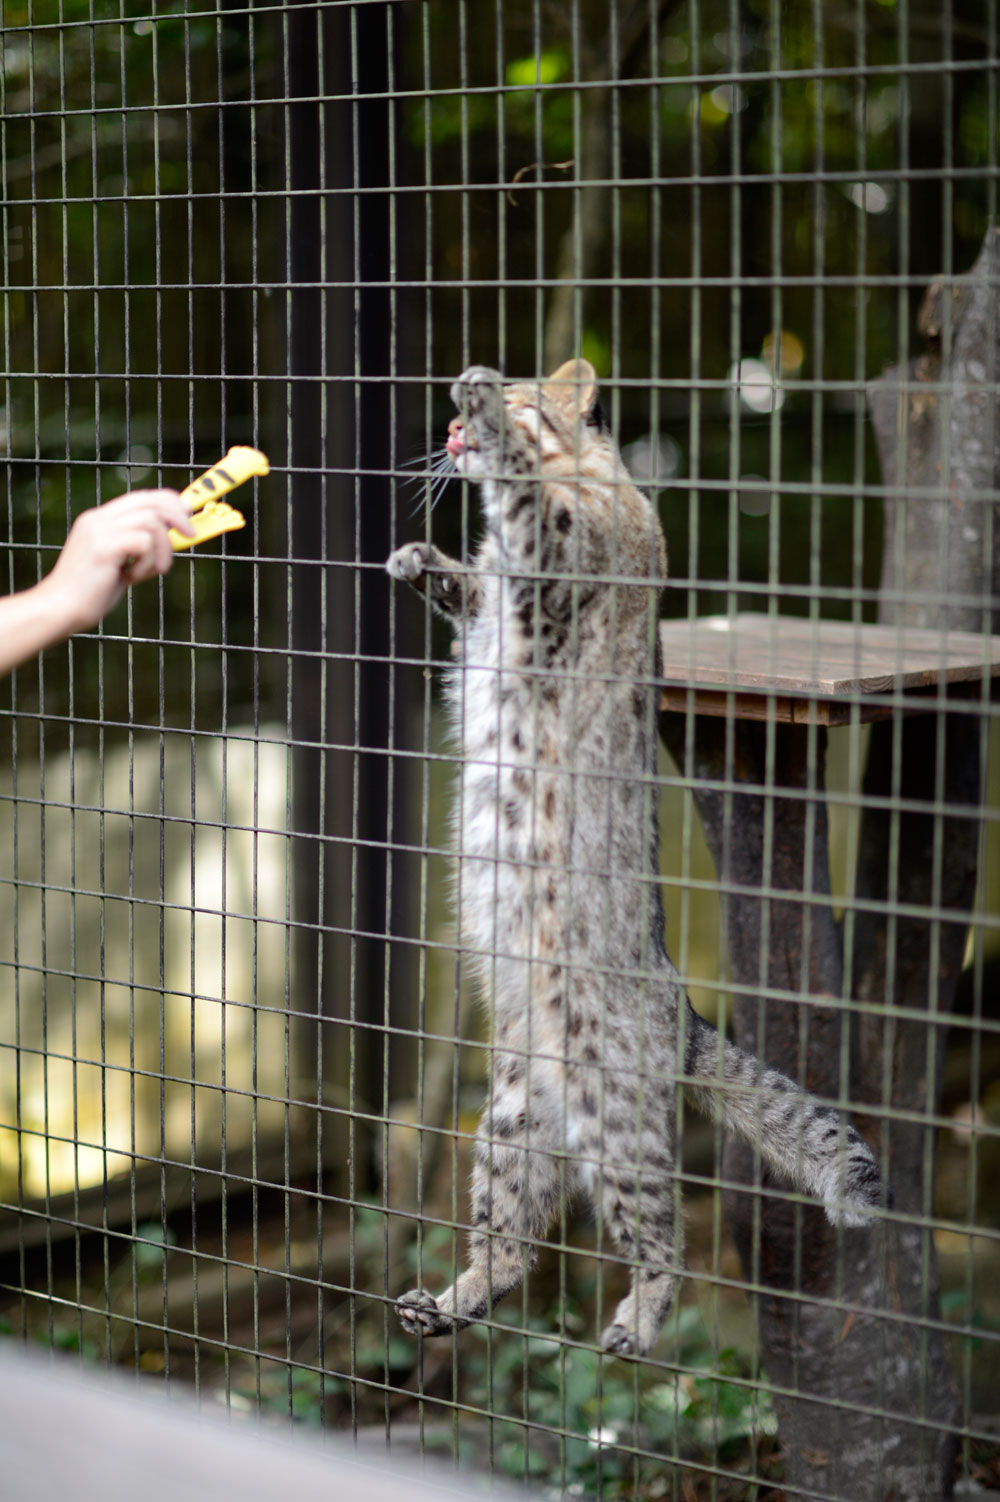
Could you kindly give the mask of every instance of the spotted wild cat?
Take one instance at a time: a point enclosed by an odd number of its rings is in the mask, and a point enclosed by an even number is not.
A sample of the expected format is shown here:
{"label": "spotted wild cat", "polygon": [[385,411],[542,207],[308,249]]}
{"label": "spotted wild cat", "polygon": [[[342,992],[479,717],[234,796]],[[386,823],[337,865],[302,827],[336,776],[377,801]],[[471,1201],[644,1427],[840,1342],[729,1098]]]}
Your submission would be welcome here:
{"label": "spotted wild cat", "polygon": [[387,562],[389,573],[423,591],[457,631],[446,694],[461,747],[461,779],[455,812],[462,947],[472,957],[492,1016],[492,1081],[482,1120],[473,1179],[471,1245],[467,1268],[447,1292],[411,1291],[396,1306],[407,1330],[436,1336],[480,1318],[517,1285],[569,1188],[584,1187],[601,1210],[604,1225],[633,1269],[632,1286],[601,1338],[608,1352],[648,1352],[672,1303],[681,1257],[676,1211],[675,1091],[680,1078],[703,1109],[718,1108],[725,1127],[757,1147],[764,1162],[798,1189],[820,1199],[834,1225],[865,1225],[881,1199],[878,1166],[864,1139],[841,1116],[727,1041],[693,1011],[666,951],[657,869],[657,744],[655,671],[659,589],[666,571],[664,542],[654,507],[631,483],[597,406],[595,371],[583,360],[568,363],[543,382],[507,383],[493,370],[473,365],[455,384],[447,450],[456,471],[480,484],[486,533],[469,568],[421,542],[400,547]]}

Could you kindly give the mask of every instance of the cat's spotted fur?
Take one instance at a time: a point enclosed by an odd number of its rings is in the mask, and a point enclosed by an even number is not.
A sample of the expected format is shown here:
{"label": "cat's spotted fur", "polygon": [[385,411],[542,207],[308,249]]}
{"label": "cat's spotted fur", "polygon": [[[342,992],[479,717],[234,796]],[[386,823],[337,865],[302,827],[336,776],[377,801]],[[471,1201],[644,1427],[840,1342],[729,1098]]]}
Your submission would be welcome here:
{"label": "cat's spotted fur", "polygon": [[483,1316],[515,1286],[557,1213],[566,1181],[586,1187],[619,1249],[633,1266],[632,1288],[602,1336],[605,1349],[624,1354],[649,1350],[671,1305],[681,1254],[676,1218],[675,1092],[678,1078],[792,1185],[821,1199],[833,1224],[865,1225],[880,1199],[879,1169],[865,1141],[842,1117],[725,1040],[691,1009],[667,952],[657,879],[655,646],[659,587],[666,569],[664,542],[653,506],[632,484],[600,417],[593,368],[582,360],[564,366],[544,383],[508,384],[493,370],[472,366],[451,389],[460,414],[450,424],[448,449],[457,472],[480,482],[486,534],[471,570],[422,542],[401,547],[388,561],[389,573],[425,592],[458,633],[447,693],[463,753],[456,821],[462,951],[473,956],[493,1017],[493,1069],[473,1178],[473,1223],[469,1264],[453,1287],[435,1297],[418,1289],[396,1305],[407,1330],[437,1336]]}

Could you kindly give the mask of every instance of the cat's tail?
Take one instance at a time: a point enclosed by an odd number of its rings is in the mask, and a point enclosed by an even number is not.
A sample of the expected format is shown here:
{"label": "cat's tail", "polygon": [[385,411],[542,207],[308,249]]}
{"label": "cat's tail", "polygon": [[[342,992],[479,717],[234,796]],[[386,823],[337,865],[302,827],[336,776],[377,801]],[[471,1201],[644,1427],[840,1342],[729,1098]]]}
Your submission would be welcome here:
{"label": "cat's tail", "polygon": [[768,1166],[798,1189],[822,1201],[828,1219],[833,1225],[860,1226],[870,1223],[874,1211],[886,1202],[877,1161],[865,1140],[840,1112],[803,1091],[789,1078],[727,1040],[688,1006],[686,1013],[685,1089],[704,1112],[721,1117],[724,1127],[750,1145]]}

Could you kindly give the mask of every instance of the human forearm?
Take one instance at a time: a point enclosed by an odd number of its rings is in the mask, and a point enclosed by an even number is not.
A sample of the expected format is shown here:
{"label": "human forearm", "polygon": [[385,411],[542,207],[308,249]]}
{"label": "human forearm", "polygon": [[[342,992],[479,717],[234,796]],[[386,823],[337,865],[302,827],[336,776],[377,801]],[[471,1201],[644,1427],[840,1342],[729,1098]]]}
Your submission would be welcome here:
{"label": "human forearm", "polygon": [[171,526],[191,536],[190,507],[172,490],[136,491],[79,515],[51,572],[31,589],[0,599],[0,677],[36,653],[74,633],[94,627],[131,585],[167,572],[174,558],[168,532]]}
{"label": "human forearm", "polygon": [[13,595],[0,598],[0,678],[25,661],[71,634],[76,627],[69,600],[46,579],[37,585]]}

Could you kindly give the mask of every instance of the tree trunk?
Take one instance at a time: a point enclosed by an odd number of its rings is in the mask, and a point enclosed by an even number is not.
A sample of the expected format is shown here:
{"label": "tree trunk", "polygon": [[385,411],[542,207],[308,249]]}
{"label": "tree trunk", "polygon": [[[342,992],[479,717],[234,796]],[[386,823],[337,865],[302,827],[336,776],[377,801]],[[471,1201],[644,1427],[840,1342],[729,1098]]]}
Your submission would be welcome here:
{"label": "tree trunk", "polygon": [[585,92],[581,108],[580,153],[571,221],[560,243],[556,272],[558,282],[550,297],[544,333],[544,361],[547,372],[581,352],[586,289],[582,284],[599,273],[610,224],[610,149],[609,90],[596,88]]}
{"label": "tree trunk", "polygon": [[[874,725],[867,770],[850,954],[830,904],[821,732],[798,726],[762,726],[740,721],[698,721],[688,759],[683,717],[664,715],[664,738],[683,769],[708,785],[695,792],[726,901],[736,1039],[816,1092],[875,1108],[860,1124],[877,1150],[896,1197],[893,1219],[875,1231],[834,1232],[819,1213],[730,1188],[726,1209],[747,1278],[765,1289],[759,1302],[762,1357],[775,1392],[788,1486],[800,1497],[839,1497],[849,1502],[937,1502],[951,1495],[957,1396],[941,1334],[933,1240],[934,1142],[946,1021],[959,975],[975,891],[984,736],[975,701]],[[873,387],[872,408],[887,489],[903,488],[887,501],[881,620],[949,629],[987,630],[997,551],[989,493],[996,484],[996,284],[999,240],[992,230],[972,274],[948,310],[941,291],[932,288],[921,323],[939,347],[906,370],[907,392],[893,371]],[[756,1186],[762,1177],[748,1150],[730,1147],[725,1162],[727,1182]],[[843,1011],[845,965],[855,1001],[878,1011]],[[748,788],[727,794],[712,789],[722,780]],[[762,987],[790,998],[764,1001]],[[905,813],[883,806],[903,799]]]}
{"label": "tree trunk", "polygon": [[[579,158],[575,163],[575,184],[570,222],[560,242],[556,265],[557,284],[551,293],[545,322],[543,359],[545,371],[552,371],[569,358],[580,354],[585,323],[586,282],[601,274],[612,223],[612,88],[589,88],[582,93],[580,128],[576,138]],[[581,77],[591,81],[606,76],[610,60],[614,77],[626,77],[645,47],[654,49],[660,28],[679,0],[636,0],[600,43],[593,44],[598,17],[587,17],[582,32],[592,43],[582,42]],[[554,16],[560,16],[561,5],[553,4],[549,7]]]}
{"label": "tree trunk", "polygon": [[385,1026],[396,1026],[392,1067],[404,1074],[407,1049],[401,1030],[414,1022],[413,944],[389,945],[390,935],[411,933],[415,924],[402,910],[414,883],[391,877],[410,839],[411,784],[383,749],[395,746],[412,715],[418,671],[385,669],[391,657],[389,582],[382,566],[391,548],[392,487],[386,473],[396,462],[395,444],[409,415],[400,413],[393,342],[403,322],[391,292],[389,141],[395,131],[387,77],[396,17],[389,7],[320,8],[298,3],[288,17],[290,218],[286,233],[290,249],[288,454],[292,563],[288,602],[292,652],[290,697],[294,746],[294,959],[296,1031],[292,1093],[334,1107],[321,1117],[324,1162],[332,1173],[350,1159],[359,1191],[369,1182],[371,1151],[349,1114],[371,1115],[388,1109]]}

